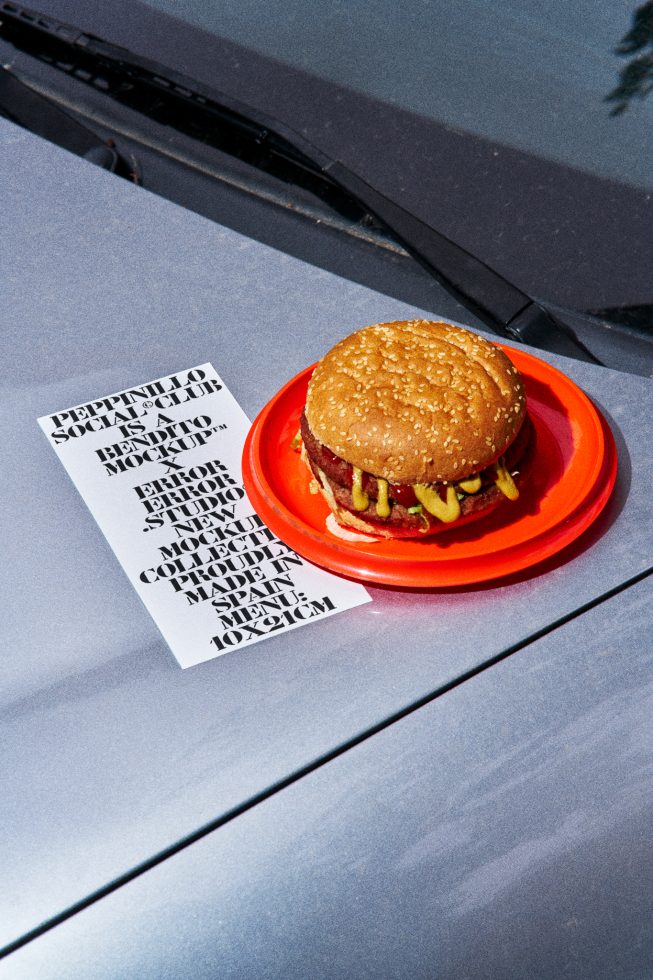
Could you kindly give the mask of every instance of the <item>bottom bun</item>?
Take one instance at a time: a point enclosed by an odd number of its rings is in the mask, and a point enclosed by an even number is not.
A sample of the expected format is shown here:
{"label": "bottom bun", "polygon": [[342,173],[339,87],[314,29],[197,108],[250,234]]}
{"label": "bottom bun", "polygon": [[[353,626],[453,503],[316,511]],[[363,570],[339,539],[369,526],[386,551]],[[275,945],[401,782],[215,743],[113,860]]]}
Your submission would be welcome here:
{"label": "bottom bun", "polygon": [[349,542],[360,543],[377,544],[382,540],[380,537],[361,532],[338,522],[333,512],[330,511],[326,519],[326,529],[334,536]]}

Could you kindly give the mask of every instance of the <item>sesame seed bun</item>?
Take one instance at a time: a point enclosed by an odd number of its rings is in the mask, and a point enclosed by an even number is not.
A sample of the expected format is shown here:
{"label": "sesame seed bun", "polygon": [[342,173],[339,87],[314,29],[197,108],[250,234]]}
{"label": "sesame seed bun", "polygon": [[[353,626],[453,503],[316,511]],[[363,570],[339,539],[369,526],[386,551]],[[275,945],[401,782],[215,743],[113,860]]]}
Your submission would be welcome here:
{"label": "sesame seed bun", "polygon": [[367,473],[401,484],[430,483],[462,480],[497,460],[517,435],[525,415],[525,397],[520,375],[502,349],[468,330],[442,322],[415,320],[378,324],[364,328],[337,343],[316,366],[307,391],[306,418],[315,437],[332,452]]}

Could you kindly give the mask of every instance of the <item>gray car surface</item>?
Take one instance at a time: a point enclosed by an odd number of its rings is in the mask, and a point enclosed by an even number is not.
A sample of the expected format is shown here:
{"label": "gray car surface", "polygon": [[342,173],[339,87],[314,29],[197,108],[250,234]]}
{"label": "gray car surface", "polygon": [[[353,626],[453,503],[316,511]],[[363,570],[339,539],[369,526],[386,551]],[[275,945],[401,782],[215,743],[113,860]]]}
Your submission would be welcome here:
{"label": "gray car surface", "polygon": [[0,119],[2,372],[6,408],[2,420],[3,664],[0,709],[2,735],[0,973],[12,977],[337,977],[649,977],[653,971],[650,929],[653,882],[646,829],[651,817],[650,574],[653,570],[651,380],[536,351],[539,357],[569,374],[604,414],[616,441],[620,469],[612,497],[596,523],[558,555],[506,579],[454,589],[393,588],[366,582],[373,602],[181,671],[35,420],[45,414],[210,360],[250,418],[293,376],[349,331],[372,322],[433,314],[437,296],[444,315],[479,326],[440,291],[427,292],[431,305],[418,306],[394,286],[390,259],[379,260],[373,289],[347,276],[352,246],[343,246],[339,276],[164,200]]}

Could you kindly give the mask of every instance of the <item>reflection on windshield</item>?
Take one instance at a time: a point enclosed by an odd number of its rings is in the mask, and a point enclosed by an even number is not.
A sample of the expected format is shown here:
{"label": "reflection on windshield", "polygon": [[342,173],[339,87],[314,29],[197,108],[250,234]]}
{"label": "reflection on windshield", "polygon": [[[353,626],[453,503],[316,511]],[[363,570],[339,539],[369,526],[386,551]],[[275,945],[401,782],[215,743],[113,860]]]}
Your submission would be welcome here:
{"label": "reflection on windshield", "polygon": [[625,111],[634,98],[642,99],[653,90],[653,0],[647,0],[647,2],[635,10],[632,26],[615,50],[618,55],[633,55],[620,73],[620,81],[616,88],[608,95],[606,101],[615,103],[611,115],[619,115]]}
{"label": "reflection on windshield", "polygon": [[616,77],[615,47],[628,30],[632,6],[621,0],[550,0],[549,4],[538,0],[467,0],[463,4],[444,0],[366,0],[362,2],[287,0],[223,0],[148,0],[149,5],[274,59],[452,127],[581,170],[647,189],[651,188],[650,137],[653,130],[653,100],[639,103],[636,111],[612,116],[605,96],[614,88]]}

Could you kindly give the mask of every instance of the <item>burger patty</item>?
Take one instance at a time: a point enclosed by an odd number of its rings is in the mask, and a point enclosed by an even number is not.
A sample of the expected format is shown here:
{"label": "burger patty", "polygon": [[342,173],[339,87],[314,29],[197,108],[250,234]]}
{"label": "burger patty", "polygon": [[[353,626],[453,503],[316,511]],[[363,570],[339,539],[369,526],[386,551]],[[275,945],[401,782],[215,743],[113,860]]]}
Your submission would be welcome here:
{"label": "burger patty", "polygon": [[[307,459],[313,473],[319,482],[326,479],[337,504],[369,524],[381,526],[393,531],[398,530],[414,531],[424,533],[434,527],[442,527],[442,523],[422,508],[416,513],[410,513],[409,509],[420,505],[410,484],[388,484],[388,495],[391,505],[390,515],[386,519],[376,514],[376,503],[378,492],[378,482],[375,476],[363,472],[362,488],[371,501],[365,510],[359,510],[354,507],[352,496],[353,469],[350,463],[333,453],[315,438],[303,412],[301,420],[301,435]],[[462,517],[493,508],[505,498],[495,482],[493,467],[489,466],[480,472],[481,488],[475,494],[464,494],[460,500],[460,508]],[[518,434],[503,456],[508,472],[514,472],[524,459],[527,449],[530,456],[534,429],[527,414]],[[443,500],[446,496],[446,483],[434,484]],[[518,485],[520,473],[514,479]]]}

